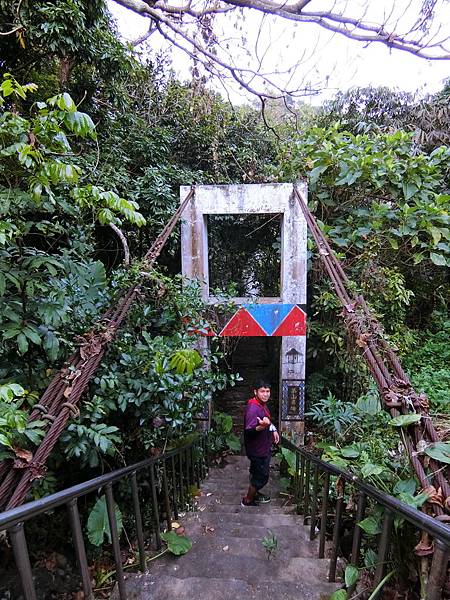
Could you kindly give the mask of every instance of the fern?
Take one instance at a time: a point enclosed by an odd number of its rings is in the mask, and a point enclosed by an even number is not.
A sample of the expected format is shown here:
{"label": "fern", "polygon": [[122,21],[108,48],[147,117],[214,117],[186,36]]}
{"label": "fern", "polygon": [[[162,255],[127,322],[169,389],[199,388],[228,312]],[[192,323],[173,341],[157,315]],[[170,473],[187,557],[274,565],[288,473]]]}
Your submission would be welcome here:
{"label": "fern", "polygon": [[192,374],[194,370],[202,364],[202,359],[200,355],[196,350],[192,349],[182,349],[175,352],[171,355],[169,360],[170,368],[175,369],[178,374]]}

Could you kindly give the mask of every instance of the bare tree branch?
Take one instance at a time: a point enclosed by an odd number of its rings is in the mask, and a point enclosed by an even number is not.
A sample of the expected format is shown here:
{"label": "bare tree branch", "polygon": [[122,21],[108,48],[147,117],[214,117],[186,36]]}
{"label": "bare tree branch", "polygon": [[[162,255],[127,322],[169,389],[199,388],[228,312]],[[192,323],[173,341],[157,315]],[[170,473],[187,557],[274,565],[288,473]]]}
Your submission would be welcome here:
{"label": "bare tree branch", "polygon": [[[373,7],[369,0],[355,8],[355,2],[337,0],[329,3],[330,10],[313,10],[320,0],[182,0],[170,5],[170,0],[112,0],[116,3],[150,20],[150,30],[134,43],[141,43],[156,31],[172,45],[184,52],[195,61],[196,69],[201,64],[206,71],[216,77],[235,80],[243,89],[259,98],[281,98],[286,95],[303,96],[317,93],[321,82],[307,82],[308,73],[305,64],[305,49],[296,55],[291,52],[291,66],[276,73],[265,71],[264,66],[269,60],[271,43],[262,49],[260,33],[267,17],[296,23],[302,29],[311,24],[357,42],[382,44],[390,49],[401,51],[429,60],[450,60],[450,32],[442,32],[435,22],[439,13],[438,4],[448,0],[431,0],[418,5],[411,0],[399,6],[394,2],[386,12],[378,11],[379,21],[375,23]],[[228,39],[217,34],[216,26],[224,12],[235,16],[235,26],[239,26],[247,13],[251,19],[255,10],[263,15],[258,30],[253,28],[254,42],[248,40]],[[293,86],[293,74],[301,71],[304,79]],[[280,84],[280,77],[287,74],[289,83]]]}
{"label": "bare tree branch", "polygon": [[[450,60],[450,50],[446,49],[444,44],[449,41],[450,35],[445,35],[438,45],[442,50],[438,53],[427,53],[428,44],[426,38],[419,41],[412,35],[419,29],[426,29],[435,17],[435,8],[437,1],[433,2],[431,8],[423,9],[417,17],[415,22],[405,34],[398,33],[393,29],[388,28],[389,18],[385,19],[385,23],[371,23],[364,14],[358,17],[339,12],[327,11],[310,11],[304,10],[315,0],[302,0],[293,4],[288,1],[278,2],[271,0],[206,0],[202,2],[197,2],[198,8],[193,8],[193,3],[189,2],[178,5],[171,5],[165,1],[159,0],[154,3],[141,0],[113,0],[117,3],[139,14],[155,18],[155,14],[167,14],[180,17],[187,15],[198,18],[211,14],[217,14],[229,11],[234,7],[257,10],[266,14],[304,23],[312,23],[358,41],[375,42],[381,43],[396,49],[405,51],[430,60]],[[409,10],[411,6],[405,6],[405,12]]]}
{"label": "bare tree branch", "polygon": [[124,264],[125,266],[129,266],[130,262],[130,254],[128,244],[125,236],[121,230],[114,224],[113,223],[109,223],[109,225],[113,230],[121,241],[124,253]]}
{"label": "bare tree branch", "polygon": [[18,26],[7,32],[0,32],[0,36],[6,36],[11,35],[19,31],[24,29],[25,28],[21,25]]}

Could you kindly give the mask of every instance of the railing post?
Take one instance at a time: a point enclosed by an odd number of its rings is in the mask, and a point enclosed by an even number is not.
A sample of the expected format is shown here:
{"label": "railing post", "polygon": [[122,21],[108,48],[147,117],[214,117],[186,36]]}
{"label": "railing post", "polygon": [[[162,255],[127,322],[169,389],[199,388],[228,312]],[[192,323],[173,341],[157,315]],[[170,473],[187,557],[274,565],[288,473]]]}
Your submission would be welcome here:
{"label": "railing post", "polygon": [[10,533],[14,556],[17,568],[18,569],[23,593],[25,600],[37,600],[33,579],[31,567],[24,529],[24,523],[18,523],[9,530]]}
{"label": "railing post", "polygon": [[[384,572],[386,559],[388,555],[390,538],[391,530],[394,516],[392,512],[386,509],[383,521],[382,531],[380,536],[378,548],[377,566],[375,571],[374,580],[374,588],[382,581]],[[376,597],[380,597],[378,593]]]}
{"label": "railing post", "polygon": [[303,507],[303,514],[304,516],[303,523],[306,524],[307,518],[307,513],[309,509],[310,486],[310,461],[306,458],[305,471],[305,487]]}
{"label": "railing post", "polygon": [[106,500],[108,517],[109,524],[114,557],[116,569],[116,575],[118,586],[119,596],[121,600],[126,600],[126,592],[124,579],[123,568],[121,560],[121,556],[119,538],[117,526],[114,501],[112,487],[112,483],[107,483],[105,487]]}
{"label": "railing post", "polygon": [[299,482],[298,499],[297,508],[302,511],[303,511],[303,500],[304,490],[305,462],[305,458],[303,454],[302,454],[300,458],[300,475]]}
{"label": "railing post", "polygon": [[163,484],[164,502],[165,506],[166,516],[167,527],[168,531],[171,531],[172,527],[170,499],[168,489],[167,475],[166,468],[166,460],[162,458],[162,470]]}
{"label": "railing post", "polygon": [[162,546],[161,538],[160,533],[160,527],[159,512],[158,501],[156,491],[155,479],[154,468],[154,464],[152,463],[149,468],[150,472],[150,482],[152,498],[154,519],[155,533],[156,548],[159,550]]}
{"label": "railing post", "polygon": [[295,464],[294,485],[294,490],[293,488],[294,496],[294,501],[297,505],[298,497],[298,493],[299,473],[299,454],[297,451],[295,454]]}
{"label": "railing post", "polygon": [[327,517],[328,506],[329,486],[330,475],[327,470],[324,474],[324,479],[322,499],[322,507],[320,527],[319,546],[319,558],[324,558],[325,544]]}
{"label": "railing post", "polygon": [[310,540],[314,540],[315,538],[316,521],[317,511],[317,504],[318,486],[319,468],[317,464],[315,464],[314,467],[313,493],[312,497],[311,508],[310,534]]}
{"label": "railing post", "polygon": [[351,563],[356,567],[358,567],[359,561],[360,550],[362,535],[362,530],[359,526],[358,523],[363,520],[365,512],[366,502],[366,496],[364,492],[360,491],[358,500],[357,509],[355,520],[355,525],[354,529],[352,546]]}
{"label": "railing post", "polygon": [[91,579],[88,566],[84,541],[80,521],[77,499],[73,498],[67,505],[71,525],[72,533],[76,556],[81,576],[84,595],[86,600],[90,600],[93,596],[91,583]]}
{"label": "railing post", "polygon": [[179,469],[180,473],[179,477],[180,497],[180,505],[182,510],[184,510],[185,506],[184,505],[184,483],[183,462],[183,455],[182,451],[180,451],[179,456]]}
{"label": "railing post", "polygon": [[178,495],[176,479],[175,456],[171,456],[171,474],[172,488],[173,508],[174,516],[175,520],[178,520]]}
{"label": "railing post", "polygon": [[441,541],[435,538],[434,543],[434,551],[426,592],[426,600],[441,600],[442,590],[447,574],[447,567],[450,556],[450,549]]}
{"label": "railing post", "polygon": [[345,479],[342,482],[342,487],[337,500],[336,507],[335,524],[334,522],[332,545],[329,572],[328,579],[331,583],[335,581],[338,552],[340,537],[340,532],[343,509],[344,496],[345,488]]}
{"label": "railing post", "polygon": [[136,471],[131,474],[132,495],[134,512],[136,524],[136,530],[138,542],[140,568],[142,572],[146,572],[146,561],[144,541],[142,519],[139,501],[138,485],[137,484]]}
{"label": "railing post", "polygon": [[[364,492],[360,491],[359,494],[354,528],[352,545],[351,562],[355,567],[358,567],[360,558],[360,552],[362,536],[362,530],[358,523],[364,519],[365,512],[366,506],[366,496]],[[350,597],[352,595],[356,585],[356,583],[347,590]]]}

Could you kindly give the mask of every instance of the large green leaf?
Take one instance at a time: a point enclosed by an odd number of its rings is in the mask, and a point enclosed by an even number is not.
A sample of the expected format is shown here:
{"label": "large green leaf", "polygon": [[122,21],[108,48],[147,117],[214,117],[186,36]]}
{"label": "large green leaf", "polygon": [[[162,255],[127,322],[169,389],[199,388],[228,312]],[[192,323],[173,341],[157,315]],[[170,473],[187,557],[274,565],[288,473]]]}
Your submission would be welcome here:
{"label": "large green leaf", "polygon": [[438,266],[445,266],[447,265],[447,261],[445,257],[443,255],[432,252],[430,252],[430,258],[433,263]]}
{"label": "large green leaf", "polygon": [[5,435],[1,433],[0,434],[0,445],[3,445],[8,447],[12,447],[12,445],[10,439]]}
{"label": "large green leaf", "polygon": [[[87,524],[88,534],[88,538],[91,543],[96,546],[100,546],[104,541],[104,537],[106,536],[109,543],[111,543],[111,535],[107,512],[106,497],[102,495],[96,502],[89,515]],[[122,515],[120,510],[116,504],[115,509],[116,522],[119,535],[120,536],[122,529]]]}
{"label": "large green leaf", "polygon": [[287,448],[283,448],[282,447],[281,452],[288,465],[289,469],[292,473],[293,475],[295,472],[296,464],[296,460],[295,453]]}
{"label": "large green leaf", "polygon": [[450,444],[442,442],[435,442],[437,443],[430,444],[430,446],[425,449],[425,454],[438,461],[443,463],[450,464]]}
{"label": "large green leaf", "polygon": [[171,355],[169,364],[172,369],[175,369],[178,374],[192,374],[194,370],[202,364],[202,359],[199,353],[194,349],[180,349]]}
{"label": "large green leaf", "polygon": [[414,423],[418,423],[421,419],[421,414],[412,413],[411,414],[401,415],[393,418],[390,422],[391,425],[397,427],[405,427],[410,425]]}
{"label": "large green leaf", "polygon": [[344,589],[339,589],[332,593],[332,594],[329,598],[329,600],[346,600],[348,599],[348,595],[346,590]]}
{"label": "large green leaf", "polygon": [[375,464],[370,463],[366,463],[362,468],[361,471],[362,475],[366,478],[371,476],[374,475],[378,475],[382,473],[384,469],[383,466]]}
{"label": "large green leaf", "polygon": [[10,402],[14,400],[15,397],[20,397],[24,395],[25,391],[23,387],[18,384],[14,383],[0,385],[0,399],[6,402]]}
{"label": "large green leaf", "polygon": [[355,445],[351,445],[349,446],[343,447],[341,450],[341,454],[346,458],[357,458],[360,454],[360,449]]}
{"label": "large green leaf", "polygon": [[359,412],[372,416],[378,414],[381,410],[381,405],[378,396],[372,393],[369,393],[359,398],[356,403],[356,407]]}
{"label": "large green leaf", "polygon": [[372,516],[370,516],[359,522],[358,526],[362,529],[369,535],[376,535],[381,532],[381,527],[379,519]]}
{"label": "large green leaf", "polygon": [[349,564],[345,569],[345,575],[344,573],[345,583],[348,588],[352,586],[357,582],[359,575],[359,569],[353,565]]}
{"label": "large green leaf", "polygon": [[236,435],[232,434],[229,434],[226,439],[226,442],[230,450],[234,451],[235,452],[240,451],[241,447],[241,443],[239,439]]}
{"label": "large green leaf", "polygon": [[190,539],[186,536],[182,535],[178,535],[173,531],[161,533],[161,538],[166,542],[168,550],[173,554],[179,556],[187,553],[192,547],[192,543]]}
{"label": "large green leaf", "polygon": [[405,480],[401,480],[396,483],[393,490],[395,494],[405,493],[413,495],[417,487],[417,482],[412,478]]}

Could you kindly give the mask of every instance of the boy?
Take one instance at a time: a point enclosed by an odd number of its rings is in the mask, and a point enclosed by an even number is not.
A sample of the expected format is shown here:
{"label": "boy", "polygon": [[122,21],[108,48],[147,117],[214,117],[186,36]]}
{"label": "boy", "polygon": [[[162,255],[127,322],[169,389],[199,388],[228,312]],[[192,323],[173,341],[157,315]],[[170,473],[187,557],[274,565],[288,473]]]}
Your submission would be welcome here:
{"label": "boy", "polygon": [[270,412],[267,407],[271,391],[270,384],[263,380],[259,380],[255,384],[253,390],[254,396],[247,403],[244,420],[244,442],[247,456],[250,461],[250,483],[247,494],[241,501],[241,506],[255,506],[261,503],[270,502],[270,497],[260,493],[260,489],[268,483],[272,443],[279,444],[279,435],[276,428],[271,422]]}

